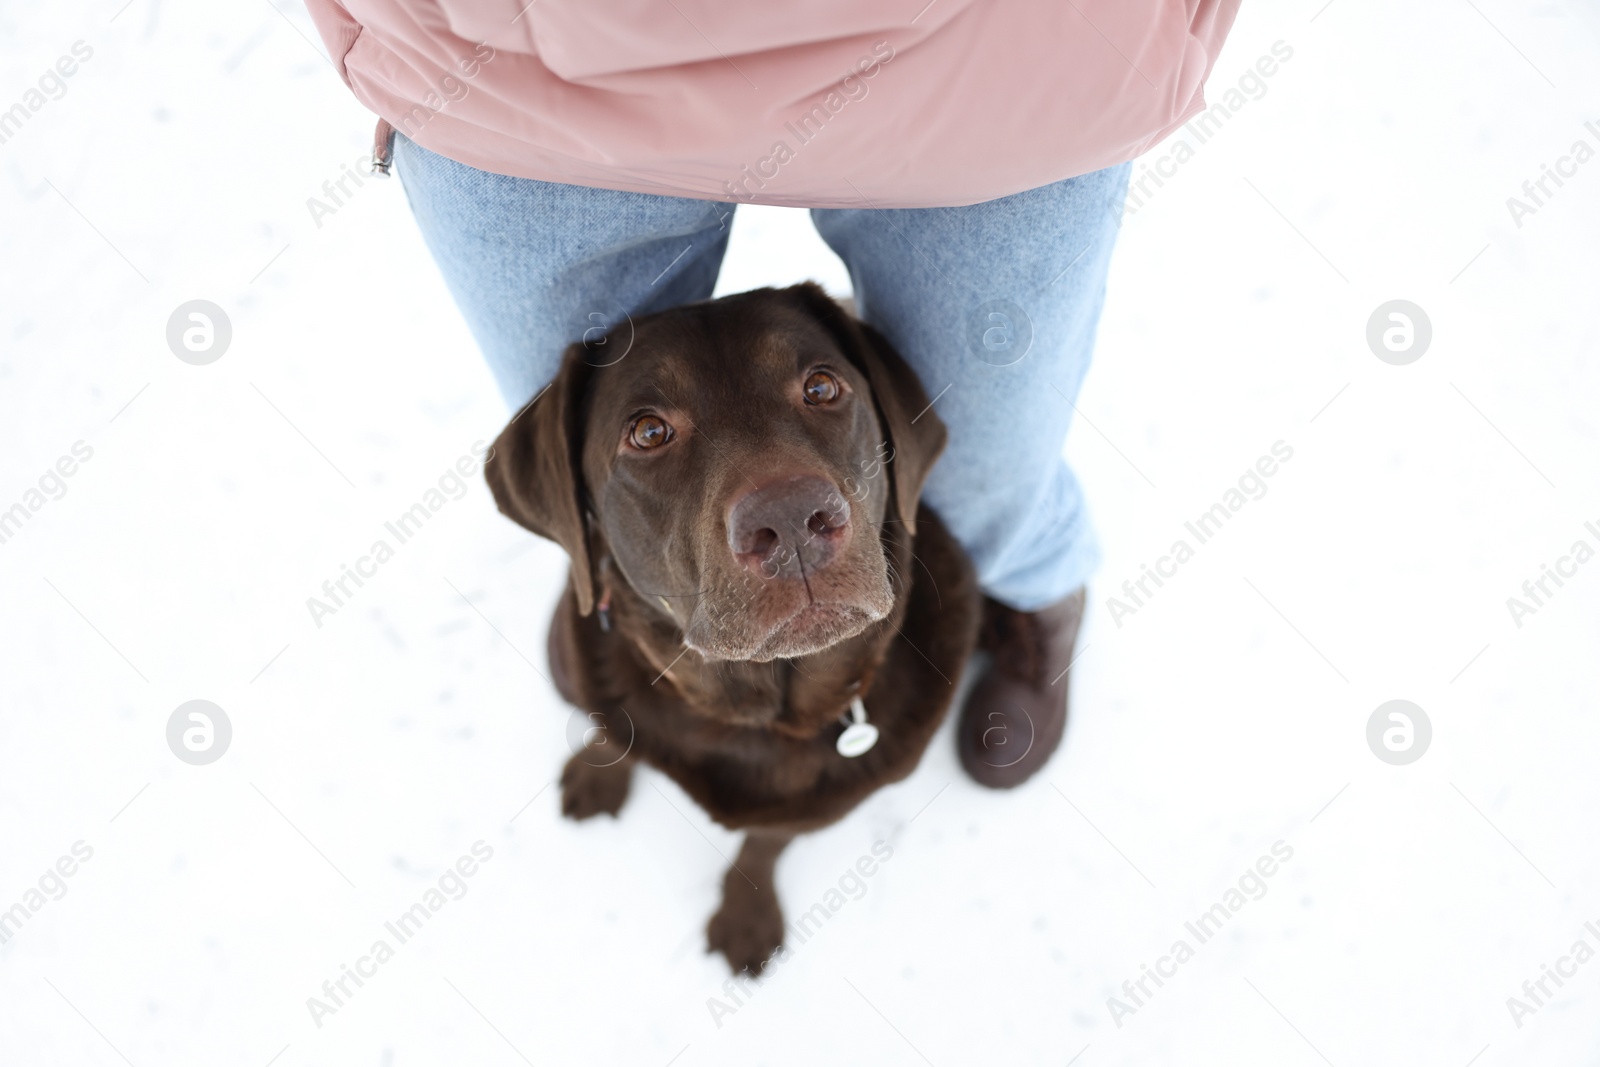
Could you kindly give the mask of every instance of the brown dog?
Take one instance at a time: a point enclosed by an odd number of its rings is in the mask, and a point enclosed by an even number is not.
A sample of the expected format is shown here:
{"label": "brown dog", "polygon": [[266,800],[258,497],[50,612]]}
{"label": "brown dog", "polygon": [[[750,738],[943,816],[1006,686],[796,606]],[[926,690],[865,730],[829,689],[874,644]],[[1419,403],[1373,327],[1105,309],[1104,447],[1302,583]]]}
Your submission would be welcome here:
{"label": "brown dog", "polygon": [[[783,940],[784,923],[773,885],[774,861],[794,835],[835,822],[875,789],[909,775],[944,717],[976,637],[979,598],[969,562],[934,514],[917,503],[923,483],[946,438],[917,378],[878,333],[855,320],[814,284],[782,290],[760,290],[651,315],[634,323],[631,347],[618,356],[619,331],[597,345],[573,344],[554,383],[501,432],[485,474],[501,512],[568,551],[572,573],[552,623],[549,646],[555,685],[607,739],[574,755],[562,773],[563,811],[575,819],[619,811],[628,793],[633,762],[640,759],[672,778],[722,825],[748,832],[708,928],[709,948],[724,953],[733,969],[758,972]],[[853,758],[836,746],[858,695],[879,740]]]}

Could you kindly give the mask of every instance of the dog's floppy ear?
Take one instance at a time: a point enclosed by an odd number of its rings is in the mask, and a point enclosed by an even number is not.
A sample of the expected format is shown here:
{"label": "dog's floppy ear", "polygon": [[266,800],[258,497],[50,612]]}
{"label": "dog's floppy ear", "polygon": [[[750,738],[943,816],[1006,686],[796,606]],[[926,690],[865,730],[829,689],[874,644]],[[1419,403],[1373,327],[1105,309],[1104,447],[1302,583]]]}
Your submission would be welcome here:
{"label": "dog's floppy ear", "polygon": [[560,544],[571,560],[571,578],[580,615],[589,615],[594,603],[594,575],[589,548],[582,479],[580,407],[588,370],[581,343],[568,348],[557,378],[514,416],[495,441],[485,463],[484,474],[500,512],[536,534]]}
{"label": "dog's floppy ear", "polygon": [[857,320],[815,283],[808,282],[788,289],[833,335],[845,353],[869,379],[880,418],[893,452],[887,468],[891,473],[894,507],[908,534],[914,535],[918,502],[927,477],[946,444],[947,430],[929,404],[928,396],[916,374],[877,330]]}

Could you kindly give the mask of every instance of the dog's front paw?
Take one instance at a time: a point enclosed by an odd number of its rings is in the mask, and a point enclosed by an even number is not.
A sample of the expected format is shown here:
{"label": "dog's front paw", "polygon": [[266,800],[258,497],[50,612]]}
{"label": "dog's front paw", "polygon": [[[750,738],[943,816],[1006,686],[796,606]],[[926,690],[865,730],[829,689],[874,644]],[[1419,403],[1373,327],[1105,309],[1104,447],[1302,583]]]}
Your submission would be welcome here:
{"label": "dog's front paw", "polygon": [[599,764],[588,762],[585,757],[594,758],[588,749],[569,758],[561,777],[562,811],[565,816],[577,820],[583,820],[601,814],[617,815],[628,796],[631,780],[631,763],[625,760],[609,764]]}
{"label": "dog's front paw", "polygon": [[747,969],[751,975],[759,975],[765,965],[782,944],[784,932],[783,917],[776,894],[771,888],[759,889],[751,886],[737,870],[730,869],[725,880],[722,904],[707,925],[708,952],[720,952],[727,960],[733,972],[738,973]]}

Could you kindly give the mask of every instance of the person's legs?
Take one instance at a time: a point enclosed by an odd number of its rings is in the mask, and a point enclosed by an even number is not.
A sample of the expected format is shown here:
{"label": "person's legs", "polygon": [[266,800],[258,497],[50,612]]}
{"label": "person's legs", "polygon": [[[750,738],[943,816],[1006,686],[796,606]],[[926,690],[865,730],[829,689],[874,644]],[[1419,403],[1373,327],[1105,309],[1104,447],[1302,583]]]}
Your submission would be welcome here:
{"label": "person's legs", "polygon": [[994,659],[969,692],[957,731],[959,756],[971,777],[998,789],[1021,784],[1042,767],[1062,738],[1067,715],[1067,679],[1084,604],[1083,584],[1098,562],[1098,550],[1079,486],[1061,454],[1093,345],[1129,167],[1123,165],[997,200],[960,208],[819,210],[812,213],[818,231],[849,267],[861,316],[880,330],[915,369],[950,433],[947,449],[929,476],[923,496],[970,555],[988,599],[983,643]]}
{"label": "person's legs", "polygon": [[[510,407],[518,409],[554,378],[565,346],[586,336],[596,338],[626,318],[709,298],[726,249],[733,206],[721,203],[588,188],[497,175],[454,162],[400,136],[396,138],[395,162],[419,228]],[[627,330],[612,341],[626,345]]]}
{"label": "person's legs", "polygon": [[949,445],[929,477],[924,496],[973,559],[984,592],[1013,609],[1030,612],[1060,601],[1082,585],[1098,562],[1098,551],[1080,488],[1061,455],[1079,387],[1088,368],[1118,223],[1108,206],[1120,203],[1129,171],[1125,164],[994,201],[958,208],[813,210],[816,229],[849,267],[860,317],[880,329],[916,371],[949,431]]}

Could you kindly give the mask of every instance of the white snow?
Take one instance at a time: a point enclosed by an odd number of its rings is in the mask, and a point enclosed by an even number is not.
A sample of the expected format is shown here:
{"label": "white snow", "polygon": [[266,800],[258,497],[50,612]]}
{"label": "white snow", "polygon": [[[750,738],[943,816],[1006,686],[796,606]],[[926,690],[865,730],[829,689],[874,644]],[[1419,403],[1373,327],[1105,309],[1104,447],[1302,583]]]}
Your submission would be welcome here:
{"label": "white snow", "polygon": [[[543,635],[565,558],[498,516],[478,476],[318,629],[304,605],[506,417],[490,380],[409,218],[399,182],[369,183],[317,227],[304,203],[366,150],[372,122],[329,68],[300,7],[109,1],[0,9],[1,111],[82,40],[94,53],[0,150],[0,510],[12,507],[80,440],[94,453],[0,550],[0,909],[12,907],[80,840],[94,852],[0,949],[0,1064],[796,1064],[1579,1065],[1600,1055],[1600,962],[1587,962],[1518,1027],[1505,1002],[1598,928],[1600,563],[1583,565],[1518,628],[1505,603],[1600,521],[1596,289],[1600,162],[1588,162],[1518,227],[1505,202],[1582,139],[1600,147],[1600,16],[1574,2],[1310,0],[1247,4],[1211,83],[1215,100],[1280,39],[1294,56],[1126,222],[1094,367],[1069,444],[1105,540],[1064,749],[1033,784],[1004,795],[965,780],[947,727],[915,774],[784,856],[778,886],[791,918],[818,901],[880,839],[894,848],[865,888],[718,1026],[726,965],[703,954],[703,927],[736,842],[658,774],[642,772],[620,821],[564,822],[551,781],[567,753],[568,713],[544,679]],[[818,277],[842,293],[845,274],[796,210],[742,210],[721,289]],[[1118,627],[1106,603],[1280,439],[1294,454],[1215,538]],[[493,857],[320,1028],[305,1004],[481,840]],[[233,323],[232,347],[209,367],[179,363],[164,341],[172,310],[197,297],[221,304]],[[1369,314],[1396,297],[1422,305],[1433,323],[1432,348],[1409,367],[1380,363],[1364,341]],[[1435,732],[1427,755],[1407,767],[1380,763],[1364,738],[1374,708],[1399,697],[1424,707]],[[216,701],[232,720],[232,747],[209,767],[181,763],[166,746],[167,717],[189,699]],[[1205,945],[1184,930],[1282,840],[1294,854]],[[1196,951],[1119,1026],[1107,1005],[1182,938]]]}

